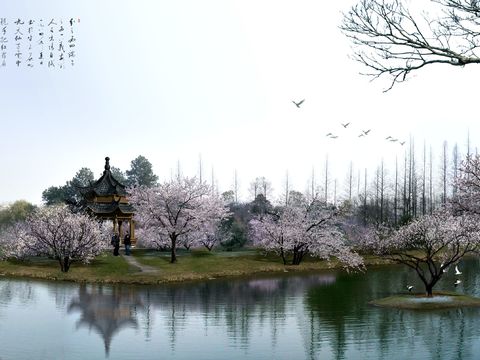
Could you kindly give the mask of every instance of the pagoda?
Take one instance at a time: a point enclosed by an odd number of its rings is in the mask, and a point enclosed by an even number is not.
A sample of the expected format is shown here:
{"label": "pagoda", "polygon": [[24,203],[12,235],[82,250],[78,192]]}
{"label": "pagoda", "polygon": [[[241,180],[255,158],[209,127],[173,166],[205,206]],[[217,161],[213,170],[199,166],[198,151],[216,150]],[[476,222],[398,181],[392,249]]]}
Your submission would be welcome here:
{"label": "pagoda", "polygon": [[96,181],[85,187],[78,188],[84,199],[86,211],[103,221],[113,221],[113,233],[117,233],[122,241],[124,236],[124,227],[128,226],[133,246],[136,242],[134,228],[135,228],[133,219],[134,211],[133,206],[128,201],[127,197],[126,186],[122,184],[114,178],[110,170],[109,157],[106,157],[103,175]]}

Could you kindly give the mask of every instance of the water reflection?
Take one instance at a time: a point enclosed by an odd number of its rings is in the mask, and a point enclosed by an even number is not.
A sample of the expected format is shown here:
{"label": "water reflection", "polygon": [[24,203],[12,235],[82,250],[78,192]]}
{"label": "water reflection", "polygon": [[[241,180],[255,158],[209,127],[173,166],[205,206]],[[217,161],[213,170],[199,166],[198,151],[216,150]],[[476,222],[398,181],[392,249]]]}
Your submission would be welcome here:
{"label": "water reflection", "polygon": [[109,287],[101,285],[90,286],[83,284],[79,286],[77,297],[73,298],[68,307],[68,314],[80,310],[81,316],[76,324],[76,328],[86,327],[90,330],[92,329],[102,337],[105,348],[105,352],[108,356],[113,336],[119,332],[123,328],[138,328],[137,313],[137,308],[142,307],[142,303],[136,291],[130,288],[116,287]]}
{"label": "water reflection", "polygon": [[[305,298],[307,311],[303,313],[305,323],[310,324],[302,329],[307,359],[319,359],[322,347],[328,346],[334,359],[349,359],[355,354],[355,358],[368,359],[366,354],[377,353],[375,359],[409,358],[415,353],[415,358],[438,359],[455,359],[474,358],[472,340],[477,338],[480,333],[477,329],[480,316],[480,309],[473,308],[433,311],[412,311],[376,308],[366,305],[370,300],[401,292],[403,281],[398,281],[412,276],[410,270],[391,266],[380,271],[372,271],[364,275],[340,276],[337,282],[327,286],[310,288]],[[447,277],[444,281],[442,288],[448,287],[452,277]],[[470,276],[466,275],[465,280],[468,284]]]}
{"label": "water reflection", "polygon": [[[373,269],[364,274],[348,274],[337,272],[304,275],[268,276],[252,279],[230,279],[164,286],[113,286],[0,279],[0,355],[2,359],[56,358],[67,359],[129,359],[133,358],[154,359],[161,354],[164,358],[181,359],[224,359],[227,350],[230,359],[403,359],[410,358],[433,359],[476,359],[480,353],[480,310],[472,308],[425,312],[375,308],[368,305],[370,300],[405,291],[404,285],[413,281],[415,275],[407,269],[393,266]],[[453,287],[454,275],[449,273],[438,288],[480,296],[479,265],[478,260],[471,259],[461,264],[463,273],[461,289]],[[417,290],[422,284],[415,283]]]}

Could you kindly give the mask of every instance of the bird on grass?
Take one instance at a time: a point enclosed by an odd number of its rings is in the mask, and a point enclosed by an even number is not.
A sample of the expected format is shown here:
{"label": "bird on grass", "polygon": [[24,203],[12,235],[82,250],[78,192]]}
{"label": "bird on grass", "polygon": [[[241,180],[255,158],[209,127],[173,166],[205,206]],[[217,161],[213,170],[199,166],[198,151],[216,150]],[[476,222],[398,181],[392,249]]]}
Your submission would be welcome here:
{"label": "bird on grass", "polygon": [[455,288],[456,287],[461,283],[461,280],[457,279],[454,284]]}
{"label": "bird on grass", "polygon": [[306,100],[304,99],[298,102],[298,103],[294,101],[291,101],[298,107],[296,108],[300,108],[300,105]]}
{"label": "bird on grass", "polygon": [[350,122],[349,122],[345,124],[341,123],[341,125],[345,128],[347,128],[350,124]]}
{"label": "bird on grass", "polygon": [[460,275],[463,273],[461,272],[460,272],[457,265],[455,267],[455,275]]}
{"label": "bird on grass", "polygon": [[407,285],[407,289],[410,293],[411,292],[414,286],[412,285]]}

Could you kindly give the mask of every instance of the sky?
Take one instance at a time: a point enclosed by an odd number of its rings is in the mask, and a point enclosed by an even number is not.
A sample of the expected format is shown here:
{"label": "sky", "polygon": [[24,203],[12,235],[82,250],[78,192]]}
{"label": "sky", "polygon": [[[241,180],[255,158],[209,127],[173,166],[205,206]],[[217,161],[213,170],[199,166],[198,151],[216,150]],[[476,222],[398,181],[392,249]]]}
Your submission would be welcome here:
{"label": "sky", "polygon": [[[12,22],[16,19],[75,19],[76,65],[59,68],[15,66],[12,51],[6,67],[0,67],[0,204],[22,199],[40,204],[42,191],[52,185],[61,186],[83,167],[88,167],[99,177],[107,155],[112,165],[126,171],[137,155],[144,155],[153,165],[153,169],[162,181],[170,178],[179,164],[183,176],[198,176],[200,155],[203,163],[203,177],[210,181],[212,170],[220,191],[231,190],[235,169],[238,175],[241,199],[249,199],[248,186],[256,176],[264,176],[271,181],[276,196],[280,196],[287,171],[291,188],[304,192],[314,170],[318,184],[323,181],[325,160],[328,155],[330,179],[337,178],[340,194],[351,161],[355,172],[368,168],[370,173],[383,159],[392,172],[395,157],[402,158],[406,147],[384,141],[387,134],[406,141],[413,136],[417,148],[432,146],[435,159],[439,160],[442,143],[447,139],[450,152],[455,142],[465,154],[468,131],[473,149],[477,145],[479,129],[476,84],[480,71],[475,65],[462,68],[438,66],[425,69],[385,94],[388,80],[374,80],[358,74],[365,70],[351,59],[351,45],[339,29],[342,16],[356,1],[350,0],[322,2],[311,0],[203,0],[119,0],[113,1],[75,0],[17,0],[3,2],[0,17]],[[368,138],[357,138],[360,131],[371,129]],[[338,135],[336,140],[326,138],[328,131]],[[304,101],[299,109],[291,101]],[[346,130],[339,123],[352,123]]]}

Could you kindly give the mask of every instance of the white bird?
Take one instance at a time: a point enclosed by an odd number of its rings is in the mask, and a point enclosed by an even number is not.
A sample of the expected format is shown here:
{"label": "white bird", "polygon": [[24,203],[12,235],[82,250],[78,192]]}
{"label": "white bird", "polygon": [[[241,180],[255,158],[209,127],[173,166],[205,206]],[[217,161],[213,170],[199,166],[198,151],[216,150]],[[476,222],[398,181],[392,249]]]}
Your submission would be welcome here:
{"label": "white bird", "polygon": [[298,102],[298,103],[294,101],[291,101],[298,107],[296,108],[300,108],[300,105],[306,100],[304,99]]}
{"label": "white bird", "polygon": [[445,265],[444,264],[443,261],[440,265],[440,269],[443,269],[441,270],[443,274],[444,273],[445,273],[446,270],[441,268]]}
{"label": "white bird", "polygon": [[455,275],[460,275],[463,273],[459,271],[458,266],[455,266]]}
{"label": "white bird", "polygon": [[459,285],[461,282],[461,280],[457,279],[454,284],[455,287]]}
{"label": "white bird", "polygon": [[409,292],[411,292],[414,286],[412,285],[407,285],[407,288]]}

